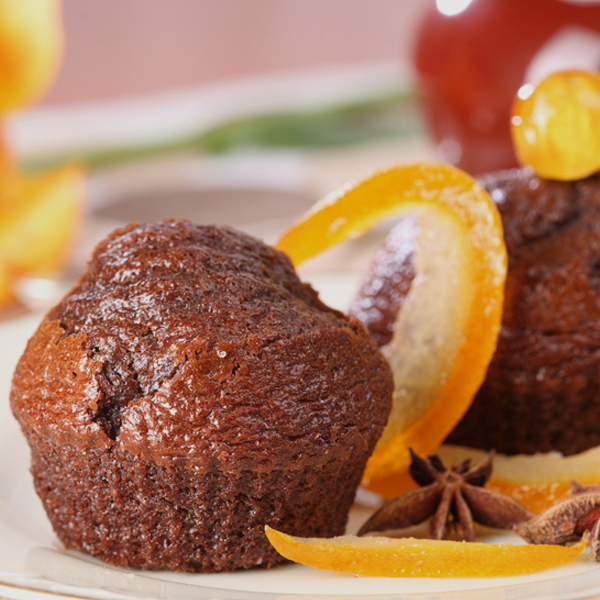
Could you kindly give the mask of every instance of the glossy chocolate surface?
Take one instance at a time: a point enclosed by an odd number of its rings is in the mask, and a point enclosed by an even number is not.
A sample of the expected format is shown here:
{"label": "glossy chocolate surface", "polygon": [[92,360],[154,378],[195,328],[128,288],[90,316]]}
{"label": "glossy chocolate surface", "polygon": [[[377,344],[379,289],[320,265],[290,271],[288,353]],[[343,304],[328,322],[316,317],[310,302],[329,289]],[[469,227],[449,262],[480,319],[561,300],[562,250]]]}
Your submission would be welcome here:
{"label": "glossy chocolate surface", "polygon": [[[600,176],[596,175],[581,181],[567,182],[542,180],[524,169],[489,174],[480,180],[500,209],[509,256],[509,265],[502,327],[497,349],[485,381],[468,412],[447,440],[452,443],[513,454],[557,450],[570,455],[600,445]],[[377,303],[372,301],[372,323],[359,308],[372,285],[379,266],[371,265],[353,310],[375,334],[397,314],[388,307],[401,305],[412,277],[411,254],[404,251],[410,244],[410,230],[390,236],[377,261],[393,262],[390,254],[396,255],[395,279],[388,278],[378,284],[377,302],[387,310],[376,314]]]}
{"label": "glossy chocolate surface", "polygon": [[[275,563],[276,557],[263,534],[265,522],[300,535],[340,535],[364,466],[385,424],[389,412],[392,380],[388,365],[362,323],[325,306],[311,287],[300,282],[287,256],[256,240],[231,229],[196,225],[183,221],[167,221],[152,225],[133,225],[116,232],[97,247],[87,271],[70,294],[49,313],[29,343],[16,369],[11,397],[12,408],[32,446],[35,483],[58,533],[66,544],[124,565],[192,570],[219,570]],[[248,553],[207,558],[218,539],[248,538]],[[159,527],[143,544],[124,542],[137,532]],[[93,533],[99,522],[106,525],[105,541]],[[155,511],[166,512],[166,506],[176,506],[163,523]],[[156,552],[157,539],[169,544],[169,552]],[[203,534],[191,535],[189,514]],[[138,472],[151,473],[152,481],[142,485]],[[136,492],[125,479],[139,481]],[[331,506],[341,516],[331,519]]]}

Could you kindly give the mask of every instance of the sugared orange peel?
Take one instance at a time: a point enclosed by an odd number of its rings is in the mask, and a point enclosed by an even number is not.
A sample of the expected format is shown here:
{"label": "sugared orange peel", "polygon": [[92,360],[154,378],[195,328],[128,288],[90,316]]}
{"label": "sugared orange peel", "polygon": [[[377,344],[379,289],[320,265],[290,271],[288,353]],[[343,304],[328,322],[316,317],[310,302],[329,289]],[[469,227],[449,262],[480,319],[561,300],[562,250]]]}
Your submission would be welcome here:
{"label": "sugared orange peel", "polygon": [[319,569],[369,576],[388,577],[497,577],[529,574],[568,564],[580,555],[587,542],[583,541],[571,547],[552,545],[524,545],[473,543],[405,538],[343,536],[329,539],[296,537],[282,533],[267,526],[265,532],[270,542],[281,555],[295,562]]}
{"label": "sugared orange peel", "polygon": [[82,214],[84,191],[84,173],[79,167],[70,166],[58,170],[28,178],[20,182],[19,196],[20,200],[11,210],[0,211],[0,305],[10,299],[13,285],[16,279],[26,273],[50,274],[60,267],[74,240]]}
{"label": "sugared orange peel", "polygon": [[353,186],[344,186],[323,200],[282,236],[276,247],[288,254],[297,265],[346,239],[360,235],[387,218],[418,214],[420,227],[414,261],[417,274],[395,327],[392,341],[385,350],[395,378],[394,403],[388,424],[365,471],[365,483],[377,492],[380,482],[390,477],[399,482],[407,475],[410,459],[408,448],[412,447],[418,454],[427,455],[434,451],[466,411],[483,379],[495,348],[500,325],[507,260],[500,218],[495,206],[481,186],[459,169],[439,164],[425,163],[398,167],[381,172]]}
{"label": "sugared orange peel", "polygon": [[531,166],[537,174],[544,178],[562,180],[574,180],[586,177],[600,169],[600,75],[580,69],[553,73],[537,84],[526,84],[519,90],[512,109],[511,127],[514,146],[517,158],[521,164]]}
{"label": "sugared orange peel", "polygon": [[[600,483],[600,447],[596,447],[579,454],[565,457],[558,452],[542,453],[534,455],[517,455],[513,456],[495,455],[493,474],[485,486],[494,489],[515,499],[538,514],[556,502],[568,496],[573,481],[583,484]],[[478,461],[486,456],[485,452],[459,446],[443,445],[436,452],[448,465],[469,458]]]}

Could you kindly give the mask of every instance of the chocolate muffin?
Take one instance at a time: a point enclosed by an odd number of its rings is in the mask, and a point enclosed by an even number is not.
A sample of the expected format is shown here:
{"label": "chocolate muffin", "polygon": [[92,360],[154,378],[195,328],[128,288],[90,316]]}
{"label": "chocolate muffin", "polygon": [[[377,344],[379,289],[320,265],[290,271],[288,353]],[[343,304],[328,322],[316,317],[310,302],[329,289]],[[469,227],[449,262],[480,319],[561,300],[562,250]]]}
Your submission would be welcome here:
{"label": "chocolate muffin", "polygon": [[[497,349],[484,382],[468,412],[448,438],[449,443],[499,451],[508,454],[544,452],[554,450],[570,455],[600,445],[600,176],[596,175],[580,181],[566,182],[544,180],[523,169],[489,174],[480,180],[498,206],[502,218],[509,257],[509,264],[502,326]],[[382,345],[391,339],[393,322],[414,277],[412,262],[415,222],[403,222],[392,233],[370,267],[350,312],[362,320]]]}
{"label": "chocolate muffin", "polygon": [[325,306],[310,286],[300,283],[287,256],[248,236],[230,229],[168,221],[150,225],[133,225],[116,232],[97,247],[85,273],[74,289],[48,314],[26,348],[14,374],[11,404],[31,447],[34,484],[57,534],[67,547],[82,550],[119,566],[209,572],[261,566],[269,567],[281,560],[263,534],[264,524],[301,536],[331,536],[342,534],[363,468],[387,420],[393,380],[386,362],[362,324]]}

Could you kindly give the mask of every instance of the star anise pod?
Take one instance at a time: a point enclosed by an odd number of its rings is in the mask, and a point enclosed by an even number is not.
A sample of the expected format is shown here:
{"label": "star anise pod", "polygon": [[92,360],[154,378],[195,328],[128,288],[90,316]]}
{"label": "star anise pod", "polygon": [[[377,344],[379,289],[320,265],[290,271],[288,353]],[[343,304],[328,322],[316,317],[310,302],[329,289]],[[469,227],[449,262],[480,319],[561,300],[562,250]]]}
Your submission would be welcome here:
{"label": "star anise pod", "polygon": [[516,501],[496,491],[483,488],[492,473],[493,451],[478,465],[471,466],[470,458],[454,465],[449,471],[438,456],[430,456],[427,461],[411,451],[410,475],[420,487],[396,498],[385,505],[370,518],[361,528],[358,535],[363,535],[370,532],[405,528],[420,523],[432,516],[428,533],[432,539],[448,539],[455,536],[467,541],[473,541],[475,536],[474,522],[496,528],[507,529],[532,518],[534,514]]}
{"label": "star anise pod", "polygon": [[515,532],[529,542],[536,544],[551,544],[566,545],[578,541],[586,532],[590,532],[590,557],[594,560],[600,562],[600,485],[580,485],[573,482],[571,496],[555,504],[545,511],[526,522],[522,523],[515,527]]}

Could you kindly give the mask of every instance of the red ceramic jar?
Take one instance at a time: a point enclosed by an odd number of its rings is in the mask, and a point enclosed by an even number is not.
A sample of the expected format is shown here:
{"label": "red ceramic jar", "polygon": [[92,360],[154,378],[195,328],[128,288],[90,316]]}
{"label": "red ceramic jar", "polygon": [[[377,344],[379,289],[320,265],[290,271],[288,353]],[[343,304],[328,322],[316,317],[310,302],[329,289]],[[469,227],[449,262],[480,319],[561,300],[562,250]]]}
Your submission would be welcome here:
{"label": "red ceramic jar", "polygon": [[454,164],[475,175],[516,165],[509,130],[509,120],[512,101],[518,89],[523,83],[543,77],[553,71],[568,68],[582,68],[600,70],[600,0],[437,0],[435,7],[425,19],[416,48],[415,63],[426,116],[437,143],[441,160]]}

